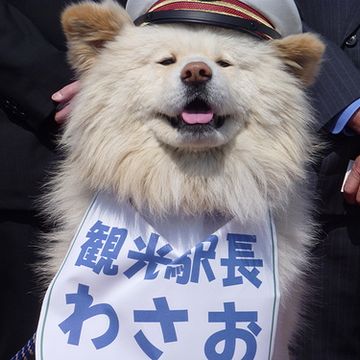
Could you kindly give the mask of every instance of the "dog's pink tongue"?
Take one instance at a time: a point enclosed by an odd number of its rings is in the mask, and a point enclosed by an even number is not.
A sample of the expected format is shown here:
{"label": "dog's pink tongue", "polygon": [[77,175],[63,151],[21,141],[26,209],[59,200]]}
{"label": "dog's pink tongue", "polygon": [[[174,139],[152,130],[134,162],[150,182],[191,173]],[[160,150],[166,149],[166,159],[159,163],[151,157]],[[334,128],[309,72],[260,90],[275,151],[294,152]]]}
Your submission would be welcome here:
{"label": "dog's pink tongue", "polygon": [[181,114],[182,118],[186,124],[206,124],[210,122],[213,119],[214,113],[211,111],[206,112],[202,113],[195,113],[184,111]]}

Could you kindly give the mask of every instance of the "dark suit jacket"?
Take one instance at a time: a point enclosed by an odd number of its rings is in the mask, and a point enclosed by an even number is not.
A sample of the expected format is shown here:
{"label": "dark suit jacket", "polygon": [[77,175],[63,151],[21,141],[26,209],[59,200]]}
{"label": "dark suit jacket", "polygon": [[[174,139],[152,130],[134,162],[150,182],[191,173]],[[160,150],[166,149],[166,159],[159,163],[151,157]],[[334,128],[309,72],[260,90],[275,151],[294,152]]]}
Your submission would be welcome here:
{"label": "dark suit jacket", "polygon": [[2,175],[0,179],[0,210],[33,210],[33,199],[38,196],[41,183],[43,182],[45,166],[53,159],[53,136],[57,129],[53,119],[56,104],[50,99],[51,94],[73,80],[73,74],[66,60],[66,50],[65,39],[61,29],[60,14],[63,8],[68,4],[77,1],[55,0],[0,0],[0,167]]}
{"label": "dark suit jacket", "polygon": [[[322,66],[322,70],[317,83],[314,88],[314,94],[317,99],[316,103],[316,108],[319,113],[320,126],[324,125],[326,121],[329,121],[340,112],[355,99],[360,98],[360,2],[356,0],[318,0],[314,1],[304,0],[295,0],[298,6],[303,19],[306,24],[305,30],[312,30],[320,34],[325,37],[327,44],[327,51]],[[353,35],[357,35],[357,42],[350,46],[346,45],[347,42]]]}
{"label": "dark suit jacket", "polygon": [[0,164],[2,176],[0,178],[0,211],[17,210],[33,210],[33,200],[38,194],[41,181],[44,176],[44,169],[53,157],[53,145],[51,141],[55,128],[53,117],[55,106],[50,97],[52,93],[71,81],[73,75],[67,63],[64,42],[58,17],[64,1],[18,0],[1,0],[0,5],[0,147]]}
{"label": "dark suit jacket", "polygon": [[325,37],[327,48],[321,72],[317,82],[313,88],[312,97],[318,118],[318,130],[328,142],[328,146],[321,158],[318,171],[319,177],[318,189],[321,197],[320,216],[325,232],[314,250],[316,268],[313,279],[316,283],[314,287],[314,294],[308,298],[308,326],[303,327],[303,333],[297,352],[296,360],[315,360],[319,359],[336,360],[353,360],[360,359],[360,327],[359,322],[360,312],[359,308],[360,300],[359,288],[360,268],[360,246],[354,245],[360,242],[360,206],[347,206],[340,191],[348,161],[360,155],[360,136],[333,135],[329,134],[328,122],[334,122],[338,114],[354,100],[360,98],[360,0],[296,0],[305,23],[305,30],[311,29]]}
{"label": "dark suit jacket", "polygon": [[[295,0],[298,6],[304,22],[304,30],[316,32],[323,36],[327,44],[327,48],[319,77],[315,85],[312,89],[312,97],[318,120],[318,129],[328,144],[322,161],[319,165],[319,188],[322,200],[321,205],[321,213],[325,215],[344,216],[342,221],[358,222],[360,212],[358,207],[348,206],[344,201],[340,189],[347,166],[349,160],[354,158],[360,154],[360,136],[333,135],[329,134],[329,124],[333,123],[338,115],[351,103],[360,97],[360,0]],[[360,234],[358,232],[354,237],[353,241],[359,241]]]}

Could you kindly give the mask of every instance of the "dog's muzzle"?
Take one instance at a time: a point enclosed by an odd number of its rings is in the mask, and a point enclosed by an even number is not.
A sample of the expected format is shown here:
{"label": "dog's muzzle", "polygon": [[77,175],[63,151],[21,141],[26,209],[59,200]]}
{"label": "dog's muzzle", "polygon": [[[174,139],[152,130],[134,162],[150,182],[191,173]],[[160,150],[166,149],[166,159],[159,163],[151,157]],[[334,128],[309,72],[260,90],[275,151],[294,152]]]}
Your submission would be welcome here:
{"label": "dog's muzzle", "polygon": [[224,125],[225,121],[228,116],[219,116],[214,113],[210,105],[204,100],[200,98],[196,98],[188,103],[180,114],[174,117],[165,116],[171,125],[173,127],[177,129],[181,132],[191,133],[198,134],[215,131],[213,130],[218,129]]}

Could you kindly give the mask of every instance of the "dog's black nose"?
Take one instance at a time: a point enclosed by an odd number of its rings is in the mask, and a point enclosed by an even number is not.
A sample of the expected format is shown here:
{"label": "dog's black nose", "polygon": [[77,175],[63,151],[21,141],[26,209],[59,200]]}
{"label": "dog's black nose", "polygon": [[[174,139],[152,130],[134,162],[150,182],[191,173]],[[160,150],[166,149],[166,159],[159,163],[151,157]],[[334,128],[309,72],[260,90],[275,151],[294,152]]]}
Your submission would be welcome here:
{"label": "dog's black nose", "polygon": [[210,68],[206,63],[202,62],[191,62],[186,65],[182,70],[180,76],[183,83],[190,85],[199,85],[210,80],[212,76],[212,72]]}

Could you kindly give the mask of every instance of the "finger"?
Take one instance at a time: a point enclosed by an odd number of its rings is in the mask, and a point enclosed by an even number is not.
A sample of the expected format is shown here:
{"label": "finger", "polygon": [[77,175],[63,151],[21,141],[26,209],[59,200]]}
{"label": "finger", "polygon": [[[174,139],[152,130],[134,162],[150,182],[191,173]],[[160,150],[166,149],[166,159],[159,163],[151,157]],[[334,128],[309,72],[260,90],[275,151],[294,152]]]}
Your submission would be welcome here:
{"label": "finger", "polygon": [[349,121],[348,124],[349,127],[354,131],[359,134],[360,134],[360,109],[358,109]]}
{"label": "finger", "polygon": [[76,94],[79,90],[79,81],[75,81],[75,82],[69,84],[64,87],[58,91],[54,93],[51,97],[51,99],[57,102],[66,102],[71,100]]}
{"label": "finger", "polygon": [[350,173],[345,183],[344,188],[344,197],[346,201],[350,204],[360,204],[360,157],[358,157],[355,161],[352,168]]}
{"label": "finger", "polygon": [[359,205],[360,205],[360,186],[359,186],[356,197],[356,204]]}
{"label": "finger", "polygon": [[58,124],[62,124],[68,117],[70,113],[70,106],[68,103],[67,105],[63,107],[60,111],[56,112],[55,116],[55,120]]}

